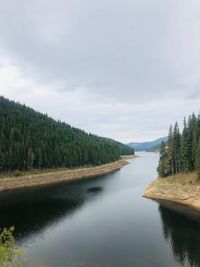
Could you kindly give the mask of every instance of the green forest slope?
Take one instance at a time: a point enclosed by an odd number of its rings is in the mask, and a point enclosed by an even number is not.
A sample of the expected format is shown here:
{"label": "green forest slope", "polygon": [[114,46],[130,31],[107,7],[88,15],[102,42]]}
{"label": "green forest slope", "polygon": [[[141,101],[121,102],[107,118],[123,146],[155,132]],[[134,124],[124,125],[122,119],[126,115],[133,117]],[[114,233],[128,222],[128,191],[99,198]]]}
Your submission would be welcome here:
{"label": "green forest slope", "polygon": [[0,171],[15,170],[28,170],[34,168],[46,168],[69,167],[73,167],[87,165],[100,165],[118,160],[122,154],[130,155],[134,154],[134,150],[125,145],[110,139],[88,134],[81,130],[74,128],[63,122],[57,121],[32,109],[4,98],[5,97],[0,97]]}

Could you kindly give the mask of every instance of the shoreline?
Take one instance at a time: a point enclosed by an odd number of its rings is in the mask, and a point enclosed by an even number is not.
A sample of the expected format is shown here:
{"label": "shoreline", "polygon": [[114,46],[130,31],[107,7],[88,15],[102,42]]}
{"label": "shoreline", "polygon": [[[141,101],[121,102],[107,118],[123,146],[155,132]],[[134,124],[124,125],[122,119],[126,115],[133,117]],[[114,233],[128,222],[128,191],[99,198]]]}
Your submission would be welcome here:
{"label": "shoreline", "polygon": [[38,174],[28,174],[18,177],[6,177],[0,179],[0,192],[18,189],[35,187],[39,187],[47,185],[51,185],[60,183],[65,182],[69,182],[76,181],[84,179],[89,179],[110,174],[119,170],[123,167],[128,164],[128,161],[121,159],[121,160],[111,163],[94,167],[84,167],[73,169],[62,170],[60,171],[58,170],[46,172]]}
{"label": "shoreline", "polygon": [[[167,178],[158,178],[149,184],[149,185],[145,190],[143,196],[143,197],[148,198],[154,200],[161,200],[179,204],[189,207],[196,210],[200,212],[200,183],[195,183],[192,179],[182,184],[176,181],[176,177],[171,177]],[[194,176],[196,174],[190,174],[190,176]]]}

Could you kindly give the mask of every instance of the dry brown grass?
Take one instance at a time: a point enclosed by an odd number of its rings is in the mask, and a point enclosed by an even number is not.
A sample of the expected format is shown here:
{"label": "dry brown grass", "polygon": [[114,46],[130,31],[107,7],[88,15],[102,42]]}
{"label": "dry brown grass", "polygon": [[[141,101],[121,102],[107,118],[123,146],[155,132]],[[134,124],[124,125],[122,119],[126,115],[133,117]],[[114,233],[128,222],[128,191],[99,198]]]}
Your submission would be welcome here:
{"label": "dry brown grass", "polygon": [[197,180],[197,176],[196,172],[192,172],[188,173],[183,173],[165,178],[159,178],[155,180],[145,189],[144,196],[145,197],[158,200],[166,200],[192,207],[200,211],[200,181]]}
{"label": "dry brown grass", "polygon": [[176,175],[167,177],[168,178],[158,178],[157,182],[161,185],[171,184],[179,186],[179,185],[183,186],[184,185],[199,185],[200,183],[197,179],[197,175],[196,172],[191,172],[187,173],[180,173]]}

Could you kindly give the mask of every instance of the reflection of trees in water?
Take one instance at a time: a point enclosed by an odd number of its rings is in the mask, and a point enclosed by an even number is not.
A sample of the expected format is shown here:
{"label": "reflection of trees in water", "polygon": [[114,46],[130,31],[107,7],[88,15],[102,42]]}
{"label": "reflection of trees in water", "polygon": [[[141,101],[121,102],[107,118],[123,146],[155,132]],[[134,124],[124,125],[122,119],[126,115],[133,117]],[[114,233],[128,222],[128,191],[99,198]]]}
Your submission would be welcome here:
{"label": "reflection of trees in water", "polygon": [[42,229],[61,219],[66,216],[72,216],[76,211],[78,209],[88,201],[93,199],[102,192],[102,187],[92,187],[90,183],[85,183],[73,183],[65,185],[52,186],[44,188],[37,188],[21,190],[10,192],[5,192],[4,194],[0,194],[0,228],[15,226],[15,236],[17,239],[21,239],[30,235],[36,234],[42,231]]}
{"label": "reflection of trees in water", "polygon": [[160,212],[163,226],[163,232],[165,239],[170,240],[173,253],[175,260],[180,263],[184,266],[188,266],[200,267],[200,218],[198,215],[190,213],[185,213],[186,208],[178,207],[176,208],[170,204],[171,205],[165,205],[165,207],[162,203],[159,207]]}
{"label": "reflection of trees in water", "polygon": [[64,215],[73,213],[74,209],[78,208],[81,204],[81,202],[78,202],[66,200],[54,200],[48,199],[41,202],[36,201],[31,203],[29,202],[23,204],[23,207],[18,205],[13,205],[10,207],[5,209],[1,209],[0,228],[9,227],[14,224],[15,228],[15,236],[18,240],[31,234],[35,234],[48,225],[53,223],[63,217]]}

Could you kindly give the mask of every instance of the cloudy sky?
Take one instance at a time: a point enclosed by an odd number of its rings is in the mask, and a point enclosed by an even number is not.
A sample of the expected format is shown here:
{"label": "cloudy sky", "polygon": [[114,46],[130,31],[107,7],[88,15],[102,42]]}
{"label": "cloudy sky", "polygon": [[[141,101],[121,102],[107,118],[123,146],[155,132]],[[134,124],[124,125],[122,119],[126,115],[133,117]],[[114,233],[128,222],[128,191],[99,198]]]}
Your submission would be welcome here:
{"label": "cloudy sky", "polygon": [[200,110],[200,0],[194,0],[114,0],[0,0],[0,94],[28,105],[39,111],[46,113],[56,119],[60,119],[74,126],[96,134],[113,138],[123,142],[150,140],[167,134],[169,125],[177,120],[181,126],[183,117]]}

